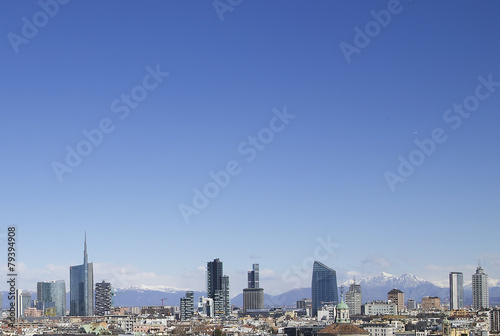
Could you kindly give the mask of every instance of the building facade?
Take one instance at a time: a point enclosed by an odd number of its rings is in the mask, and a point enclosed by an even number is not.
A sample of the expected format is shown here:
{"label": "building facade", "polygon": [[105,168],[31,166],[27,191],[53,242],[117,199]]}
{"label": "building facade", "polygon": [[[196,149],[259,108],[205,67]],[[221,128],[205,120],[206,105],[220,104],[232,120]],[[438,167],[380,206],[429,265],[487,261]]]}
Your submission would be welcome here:
{"label": "building facade", "polygon": [[463,279],[463,273],[459,272],[451,272],[449,275],[450,299],[450,309],[453,310],[460,309],[464,307],[464,302]]}
{"label": "building facade", "polygon": [[337,304],[338,302],[338,291],[337,284],[336,271],[317,261],[315,261],[313,265],[312,280],[312,315],[313,317],[317,316],[317,311],[321,308],[322,304],[328,303]]}
{"label": "building facade", "polygon": [[489,296],[488,279],[488,275],[484,271],[484,270],[481,266],[477,266],[476,273],[472,275],[472,280],[473,302],[473,308],[478,310],[485,308],[489,308]]}
{"label": "building facade", "polygon": [[229,277],[224,275],[223,274],[223,265],[221,261],[217,258],[207,263],[207,296],[214,300],[214,316],[226,316],[230,315],[231,311],[230,301],[229,296]]}
{"label": "building facade", "polygon": [[37,309],[42,311],[44,315],[55,316],[66,316],[66,288],[64,280],[58,280],[56,281],[46,281],[37,283]]}
{"label": "building facade", "polygon": [[243,289],[243,309],[245,312],[252,309],[264,309],[264,289],[260,288],[259,273],[259,264],[253,264],[253,270],[248,272],[248,288]]}
{"label": "building facade", "polygon": [[194,292],[192,291],[187,291],[185,297],[181,298],[180,299],[180,321],[184,321],[188,320],[192,318],[194,314]]}
{"label": "building facade", "polygon": [[111,311],[112,307],[112,287],[110,283],[103,281],[95,284],[95,316],[103,316],[107,314]]}
{"label": "building facade", "polygon": [[210,298],[200,297],[198,305],[198,312],[200,315],[212,318],[214,317],[214,303],[212,298]]}
{"label": "building facade", "polygon": [[85,236],[84,249],[84,261],[82,265],[74,266],[70,266],[70,316],[94,316],[94,293],[93,284],[94,286],[93,277],[93,263],[88,263],[87,247],[86,238]]}
{"label": "building facade", "polygon": [[16,289],[15,294],[15,303],[16,311],[15,316],[16,318],[25,317],[25,312],[31,305],[31,293],[28,292],[24,292],[20,291],[22,290]]}
{"label": "building facade", "polygon": [[259,264],[253,264],[252,269],[252,271],[248,271],[248,287],[246,288],[260,288],[259,269]]}
{"label": "building facade", "polygon": [[436,310],[441,309],[441,302],[440,298],[436,297],[427,296],[422,298],[422,309],[425,310]]}
{"label": "building facade", "polygon": [[395,288],[395,289],[392,290],[388,292],[388,301],[394,302],[395,303],[397,307],[397,311],[400,312],[404,310],[404,293],[400,290]]}
{"label": "building facade", "polygon": [[397,313],[397,307],[396,303],[392,302],[382,301],[371,301],[373,302],[366,303],[364,306],[364,315],[372,316],[377,315],[396,315]]}
{"label": "building facade", "polygon": [[346,293],[345,298],[345,302],[349,308],[349,314],[352,315],[361,315],[362,295],[361,289],[361,285],[353,283],[349,286],[349,291]]}

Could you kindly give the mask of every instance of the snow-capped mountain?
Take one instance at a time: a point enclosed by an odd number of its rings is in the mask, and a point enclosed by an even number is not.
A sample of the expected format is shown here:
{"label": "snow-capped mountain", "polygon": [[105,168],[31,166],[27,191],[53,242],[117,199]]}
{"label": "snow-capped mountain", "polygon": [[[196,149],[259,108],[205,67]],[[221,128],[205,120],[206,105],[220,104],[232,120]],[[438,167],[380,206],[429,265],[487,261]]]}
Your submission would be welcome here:
{"label": "snow-capped mountain", "polygon": [[[406,301],[410,298],[420,302],[423,296],[438,296],[444,303],[449,297],[448,282],[433,283],[409,274],[397,276],[385,272],[356,281],[362,286],[362,302],[364,303],[375,300],[386,300],[388,292],[395,288],[402,290]],[[159,305],[163,303],[167,305],[179,305],[181,299],[189,289],[182,289],[169,286],[157,286],[139,285],[115,289],[114,302],[115,306],[138,306]],[[301,288],[290,290],[278,295],[271,295],[265,294],[265,306],[284,306],[293,307],[298,300],[311,297],[311,288]],[[490,279],[490,305],[500,305],[500,280]],[[472,304],[472,290],[470,281],[465,281],[464,289],[465,305]],[[236,296],[230,301],[237,306],[242,306],[242,294],[232,292],[231,296]],[[201,296],[207,296],[204,291],[194,291],[195,306]],[[4,296],[3,305],[5,309],[9,303],[6,296],[6,292],[1,292]],[[344,293],[348,290],[351,281],[342,283]],[[34,299],[36,298],[36,291],[31,291]],[[67,295],[69,301],[69,291]]]}
{"label": "snow-capped mountain", "polygon": [[429,282],[410,274],[404,274],[398,277],[394,275],[388,273],[382,272],[383,273],[363,279],[359,282],[361,286],[376,287],[383,287],[402,288],[414,288],[420,286],[424,284],[428,284]]}
{"label": "snow-capped mountain", "polygon": [[358,282],[361,286],[362,290],[362,298],[363,302],[366,302],[374,300],[386,300],[388,292],[393,289],[396,288],[404,292],[406,300],[410,298],[420,301],[423,296],[435,296],[445,299],[448,295],[448,288],[445,288],[437,286],[431,282],[425,280],[410,274],[404,274],[399,277],[385,272],[363,279]]}

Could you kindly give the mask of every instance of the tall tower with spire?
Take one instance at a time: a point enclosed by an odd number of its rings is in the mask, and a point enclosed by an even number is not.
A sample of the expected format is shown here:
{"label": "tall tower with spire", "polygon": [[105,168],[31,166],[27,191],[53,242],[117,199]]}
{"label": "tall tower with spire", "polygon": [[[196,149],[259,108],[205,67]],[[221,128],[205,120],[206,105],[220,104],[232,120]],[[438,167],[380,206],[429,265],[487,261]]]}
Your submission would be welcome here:
{"label": "tall tower with spire", "polygon": [[70,268],[70,316],[94,316],[94,292],[93,283],[94,283],[93,276],[93,263],[88,263],[87,245],[86,238],[86,234],[85,232],[84,245],[84,259],[82,265],[72,266]]}

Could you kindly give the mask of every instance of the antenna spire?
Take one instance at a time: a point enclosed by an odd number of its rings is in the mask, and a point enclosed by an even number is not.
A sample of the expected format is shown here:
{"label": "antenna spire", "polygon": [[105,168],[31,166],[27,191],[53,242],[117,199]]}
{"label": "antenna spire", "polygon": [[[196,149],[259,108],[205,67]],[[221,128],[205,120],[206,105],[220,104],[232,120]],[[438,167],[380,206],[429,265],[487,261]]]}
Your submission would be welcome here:
{"label": "antenna spire", "polygon": [[84,264],[87,264],[88,260],[87,249],[86,234],[86,232],[85,230],[84,245]]}

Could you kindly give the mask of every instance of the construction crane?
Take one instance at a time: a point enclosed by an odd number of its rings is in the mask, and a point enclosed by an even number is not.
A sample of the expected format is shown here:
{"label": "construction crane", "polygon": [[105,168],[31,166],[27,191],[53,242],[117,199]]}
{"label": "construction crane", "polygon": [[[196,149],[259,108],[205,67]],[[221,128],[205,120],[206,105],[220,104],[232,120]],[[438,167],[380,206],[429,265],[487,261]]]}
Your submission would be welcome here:
{"label": "construction crane", "polygon": [[167,300],[169,298],[163,298],[161,299],[162,303],[162,306],[164,306],[164,300]]}

